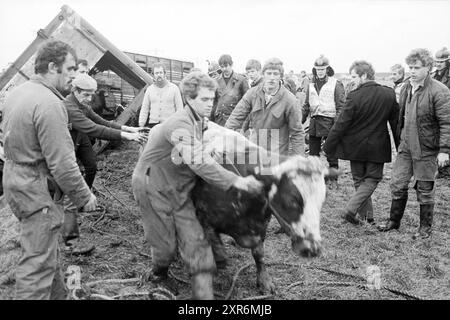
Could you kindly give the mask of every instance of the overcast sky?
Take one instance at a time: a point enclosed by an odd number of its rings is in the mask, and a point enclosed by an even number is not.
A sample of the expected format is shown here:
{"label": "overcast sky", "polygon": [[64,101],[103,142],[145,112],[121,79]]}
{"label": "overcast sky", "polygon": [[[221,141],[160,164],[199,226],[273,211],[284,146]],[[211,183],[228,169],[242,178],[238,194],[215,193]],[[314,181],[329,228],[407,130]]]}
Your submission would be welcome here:
{"label": "overcast sky", "polygon": [[91,24],[121,50],[138,53],[191,61],[204,70],[207,66],[205,59],[216,60],[221,54],[228,53],[233,57],[235,70],[243,73],[247,60],[254,58],[264,61],[271,57],[278,57],[284,62],[286,71],[293,70],[297,73],[305,68],[309,73],[314,61],[321,53],[327,56],[336,72],[348,72],[348,68],[355,59],[365,59],[372,63],[377,72],[387,72],[394,63],[404,64],[404,58],[412,48],[423,47],[430,49],[433,53],[444,46],[450,47],[450,27],[449,23],[450,1],[430,1],[324,0],[305,1],[277,0],[157,0],[42,0],[38,1],[24,0],[0,0],[0,70],[15,60],[18,56],[34,39],[38,30],[45,27],[59,12],[62,5],[67,4]]}

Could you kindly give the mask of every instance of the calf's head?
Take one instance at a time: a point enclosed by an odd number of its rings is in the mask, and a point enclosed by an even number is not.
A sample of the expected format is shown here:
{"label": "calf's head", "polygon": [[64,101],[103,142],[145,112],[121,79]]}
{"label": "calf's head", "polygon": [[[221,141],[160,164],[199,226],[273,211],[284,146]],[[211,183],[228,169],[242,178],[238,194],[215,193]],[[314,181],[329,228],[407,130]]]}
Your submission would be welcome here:
{"label": "calf's head", "polygon": [[317,157],[310,157],[306,158],[299,156],[295,156],[278,165],[271,168],[269,176],[259,175],[266,185],[268,192],[269,204],[275,216],[284,230],[291,238],[293,251],[301,256],[312,257],[319,255],[321,250],[320,219],[320,212],[326,196],[325,176],[335,176],[341,173],[336,170],[326,168]]}

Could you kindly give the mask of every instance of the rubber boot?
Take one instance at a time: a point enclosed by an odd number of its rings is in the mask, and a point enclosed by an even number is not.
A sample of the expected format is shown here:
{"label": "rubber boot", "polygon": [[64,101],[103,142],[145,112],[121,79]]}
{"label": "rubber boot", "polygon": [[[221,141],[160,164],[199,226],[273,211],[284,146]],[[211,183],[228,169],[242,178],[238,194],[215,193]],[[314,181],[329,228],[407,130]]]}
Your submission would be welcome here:
{"label": "rubber boot", "polygon": [[214,300],[213,287],[213,278],[212,273],[206,272],[202,272],[196,274],[192,276],[192,287],[193,293],[192,295],[194,300]]}
{"label": "rubber boot", "polygon": [[413,239],[417,239],[420,238],[425,239],[430,237],[431,235],[432,222],[433,218],[434,204],[421,204],[420,207],[420,224],[418,232],[414,234]]}
{"label": "rubber boot", "polygon": [[399,229],[400,225],[400,222],[403,216],[406,206],[407,202],[407,198],[405,199],[393,199],[391,203],[390,215],[390,219],[386,225],[384,226],[380,226],[379,229],[380,231],[385,232],[395,229]]}

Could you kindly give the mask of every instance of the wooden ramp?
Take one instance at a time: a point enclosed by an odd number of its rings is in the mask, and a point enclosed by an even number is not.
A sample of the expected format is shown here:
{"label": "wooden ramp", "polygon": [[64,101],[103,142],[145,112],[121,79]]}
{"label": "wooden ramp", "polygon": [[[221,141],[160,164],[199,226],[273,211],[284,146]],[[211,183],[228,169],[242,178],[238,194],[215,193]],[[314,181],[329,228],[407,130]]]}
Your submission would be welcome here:
{"label": "wooden ramp", "polygon": [[[141,106],[145,89],[153,82],[152,77],[137,64],[127,55],[116,47],[84,19],[68,6],[64,5],[61,9],[60,13],[48,24],[46,28],[38,31],[36,38],[17,59],[0,77],[0,110],[5,98],[12,89],[28,80],[34,73],[34,66],[35,54],[42,43],[50,39],[62,41],[69,44],[75,49],[78,59],[85,59],[92,68],[90,75],[107,70],[111,70],[135,88],[137,93],[135,97],[120,116],[115,120],[120,124],[125,124],[135,115]],[[101,148],[97,148],[98,153],[106,147],[107,142],[103,142]]]}

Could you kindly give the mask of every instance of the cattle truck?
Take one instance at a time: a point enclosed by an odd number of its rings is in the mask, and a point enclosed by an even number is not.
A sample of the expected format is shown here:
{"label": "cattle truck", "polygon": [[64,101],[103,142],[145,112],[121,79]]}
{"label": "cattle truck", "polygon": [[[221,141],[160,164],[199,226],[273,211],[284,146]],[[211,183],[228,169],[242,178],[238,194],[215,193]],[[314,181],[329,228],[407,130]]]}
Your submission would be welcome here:
{"label": "cattle truck", "polygon": [[[178,83],[190,70],[195,65],[189,62],[121,51],[83,18],[68,6],[64,5],[56,16],[45,28],[38,31],[35,39],[14,62],[9,65],[0,75],[0,123],[2,106],[4,101],[11,90],[28,80],[34,73],[34,62],[37,51],[41,44],[48,40],[59,40],[69,44],[75,49],[78,59],[85,59],[91,68],[89,74],[98,80],[99,90],[104,90],[107,109],[116,115],[115,108],[118,104],[124,106],[123,111],[114,120],[121,124],[128,123],[137,113],[141,107],[145,90],[153,81],[151,74],[152,66],[155,62],[161,62],[167,67],[168,80]],[[97,152],[102,151],[108,142],[98,141],[95,147]],[[2,168],[4,159],[2,143],[0,143],[0,165]],[[0,130],[0,142],[2,142],[2,134]]]}

